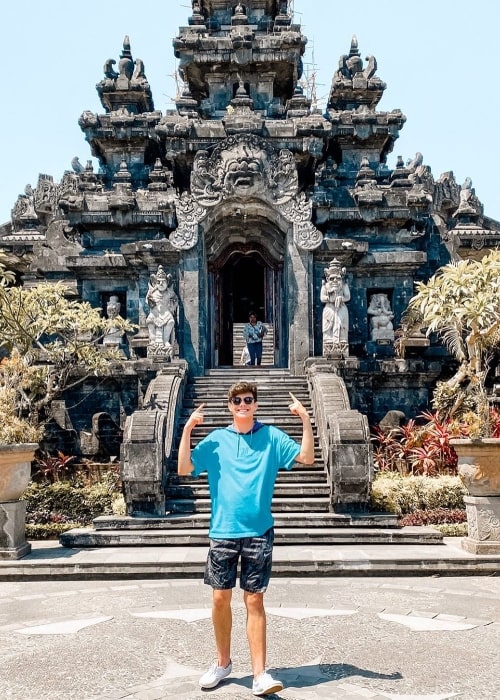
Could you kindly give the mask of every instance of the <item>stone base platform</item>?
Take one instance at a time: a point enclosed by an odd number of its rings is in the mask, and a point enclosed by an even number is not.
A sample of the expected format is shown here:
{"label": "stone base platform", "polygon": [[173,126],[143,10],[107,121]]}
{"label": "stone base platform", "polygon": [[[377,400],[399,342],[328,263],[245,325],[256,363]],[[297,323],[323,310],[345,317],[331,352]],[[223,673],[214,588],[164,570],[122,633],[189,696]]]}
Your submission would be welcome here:
{"label": "stone base platform", "polygon": [[0,560],[9,560],[20,559],[30,552],[32,546],[26,541],[25,532],[26,501],[10,501],[0,503]]}
{"label": "stone base platform", "polygon": [[[281,529],[275,530],[275,546],[295,545],[299,546],[316,545],[326,546],[341,545],[400,544],[409,545],[437,545],[442,543],[443,538],[442,533],[432,528],[413,528],[409,527],[398,530],[386,529],[325,529],[317,528],[308,530],[298,529],[289,530]],[[60,543],[68,548],[152,546],[208,546],[208,531],[180,530],[97,530],[90,528],[81,528],[67,531],[60,536]]]}

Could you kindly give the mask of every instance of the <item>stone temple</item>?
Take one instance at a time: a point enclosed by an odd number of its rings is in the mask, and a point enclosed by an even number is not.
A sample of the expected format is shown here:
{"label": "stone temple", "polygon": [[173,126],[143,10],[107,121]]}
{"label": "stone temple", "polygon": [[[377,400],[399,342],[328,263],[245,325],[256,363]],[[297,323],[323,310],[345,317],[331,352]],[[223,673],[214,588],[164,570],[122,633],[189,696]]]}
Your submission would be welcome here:
{"label": "stone temple", "polygon": [[[118,59],[107,59],[97,87],[102,112],[84,111],[78,122],[99,169],[75,161],[59,182],[45,174],[14,203],[11,221],[0,227],[0,246],[8,251],[23,284],[62,279],[72,295],[106,311],[109,303],[140,328],[133,336],[114,339],[123,352],[122,366],[106,381],[89,380],[76,396],[69,393],[54,415],[66,451],[89,456],[121,453],[122,474],[129,515],[165,517],[167,513],[203,512],[202,498],[175,479],[175,451],[183,418],[197,400],[206,402],[211,425],[226,421],[224,395],[231,382],[245,375],[258,381],[261,394],[260,418],[280,421],[280,400],[286,409],[288,389],[310,402],[317,433],[318,468],[326,472],[325,512],[337,515],[365,510],[371,478],[370,428],[392,410],[413,417],[428,406],[430,391],[450,361],[443,349],[418,335],[410,344],[406,359],[395,357],[393,337],[418,280],[427,279],[440,265],[459,257],[479,256],[500,243],[500,224],[487,217],[470,181],[458,184],[451,171],[436,178],[420,153],[390,169],[386,162],[407,119],[400,109],[377,110],[385,88],[374,56],[363,59],[356,37],[346,37],[324,111],[312,105],[303,84],[303,58],[307,41],[284,0],[193,0],[191,14],[172,42],[183,86],[173,111],[157,111],[143,62],[132,54],[133,36],[125,36]],[[262,368],[239,367],[242,342],[241,330],[251,308],[268,327]],[[343,317],[339,319],[328,289],[337,280],[342,288]],[[169,296],[160,303],[160,288]]]}

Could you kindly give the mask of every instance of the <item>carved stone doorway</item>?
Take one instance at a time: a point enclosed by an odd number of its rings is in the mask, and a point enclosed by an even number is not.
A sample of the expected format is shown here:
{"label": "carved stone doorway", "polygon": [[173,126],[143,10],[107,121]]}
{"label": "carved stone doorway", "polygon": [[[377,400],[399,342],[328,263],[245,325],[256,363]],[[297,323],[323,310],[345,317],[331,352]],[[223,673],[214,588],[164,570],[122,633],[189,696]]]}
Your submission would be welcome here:
{"label": "carved stone doorway", "polygon": [[273,346],[270,350],[273,364],[280,362],[277,351],[282,323],[280,316],[281,302],[281,271],[273,260],[258,246],[238,246],[227,250],[222,258],[214,265],[212,278],[214,285],[214,312],[212,316],[214,323],[214,349],[213,366],[225,367],[234,365],[234,349],[233,344],[235,327],[247,322],[249,311],[255,311],[259,319],[272,326],[273,333],[271,334]]}

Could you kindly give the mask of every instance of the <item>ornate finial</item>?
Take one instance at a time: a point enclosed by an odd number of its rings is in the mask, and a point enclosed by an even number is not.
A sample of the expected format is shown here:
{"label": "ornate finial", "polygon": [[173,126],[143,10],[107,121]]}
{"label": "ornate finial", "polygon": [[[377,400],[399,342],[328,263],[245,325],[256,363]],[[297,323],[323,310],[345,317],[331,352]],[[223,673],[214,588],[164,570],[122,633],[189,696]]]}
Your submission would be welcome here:
{"label": "ornate finial", "polygon": [[115,173],[114,178],[115,183],[129,183],[131,180],[131,174],[128,169],[126,161],[122,160],[120,164],[119,170]]}
{"label": "ornate finial", "polygon": [[236,27],[248,25],[248,19],[245,6],[238,2],[234,9],[233,15],[231,19],[231,24]]}
{"label": "ornate finial", "polygon": [[121,56],[124,57],[132,57],[130,40],[128,35],[125,35],[123,42],[123,50]]}
{"label": "ornate finial", "polygon": [[205,26],[205,19],[202,13],[200,4],[198,0],[193,0],[192,5],[192,15],[188,22],[192,26]]}
{"label": "ornate finial", "polygon": [[349,57],[356,56],[360,56],[360,54],[358,46],[358,40],[356,35],[353,35],[352,39],[351,40],[351,44],[350,48]]}
{"label": "ornate finial", "polygon": [[125,76],[129,80],[131,79],[133,74],[134,68],[134,63],[132,58],[130,42],[128,35],[125,35],[123,43],[123,49],[120,58],[119,63],[119,67],[120,77]]}

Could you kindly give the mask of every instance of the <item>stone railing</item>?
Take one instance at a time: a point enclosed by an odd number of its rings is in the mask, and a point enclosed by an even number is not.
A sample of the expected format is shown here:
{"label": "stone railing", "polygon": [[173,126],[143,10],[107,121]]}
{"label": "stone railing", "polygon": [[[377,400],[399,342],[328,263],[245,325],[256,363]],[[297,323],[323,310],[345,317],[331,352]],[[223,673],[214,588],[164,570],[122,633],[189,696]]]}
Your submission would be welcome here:
{"label": "stone railing", "polygon": [[373,462],[368,421],[359,411],[351,409],[344,380],[336,373],[335,363],[319,360],[308,363],[307,374],[323,460],[326,466],[330,485],[331,508],[337,512],[365,510],[368,506],[371,483],[373,479]]}
{"label": "stone railing", "polygon": [[121,456],[121,470],[128,515],[134,516],[147,515],[161,517],[165,515],[165,487],[174,445],[175,430],[182,403],[185,384],[187,377],[187,364],[183,359],[164,366],[148,386],[144,401],[144,407],[128,417],[125,425]]}

